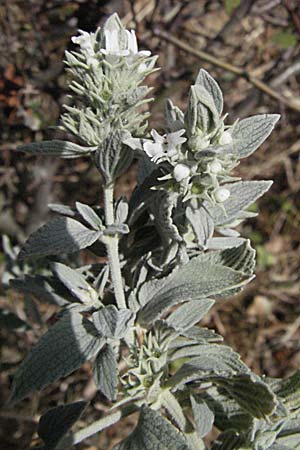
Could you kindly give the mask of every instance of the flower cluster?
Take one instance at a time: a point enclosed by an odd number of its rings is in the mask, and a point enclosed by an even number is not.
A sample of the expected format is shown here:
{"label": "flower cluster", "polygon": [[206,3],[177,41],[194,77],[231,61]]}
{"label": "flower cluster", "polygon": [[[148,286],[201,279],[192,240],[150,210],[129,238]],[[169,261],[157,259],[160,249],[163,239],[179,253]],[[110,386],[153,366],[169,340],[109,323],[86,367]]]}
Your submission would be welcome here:
{"label": "flower cluster", "polygon": [[70,86],[73,92],[68,105],[65,105],[66,112],[62,117],[62,126],[72,133],[78,136],[89,145],[101,145],[109,135],[117,130],[127,131],[135,135],[142,135],[147,125],[146,120],[149,115],[147,111],[142,112],[140,107],[151,100],[145,97],[150,91],[149,87],[140,85],[145,77],[154,70],[156,57],[151,55],[151,51],[139,51],[134,30],[126,30],[115,13],[105,23],[103,28],[99,28],[95,33],[89,33],[80,30],[78,36],[72,38],[73,43],[79,47],[77,51],[66,52],[66,63],[73,79]]}
{"label": "flower cluster", "polygon": [[151,139],[142,139],[130,138],[124,142],[132,148],[141,150],[158,166],[164,166],[166,174],[158,180],[166,182],[162,186],[160,182],[160,188],[182,194],[185,200],[192,198],[201,198],[208,201],[221,204],[229,198],[230,194],[229,190],[221,186],[226,182],[234,180],[228,175],[237,163],[233,148],[232,127],[225,127],[224,122],[225,117],[221,117],[223,101],[221,97],[216,100],[210,92],[208,86],[215,86],[215,91],[221,96],[220,89],[207,72],[201,70],[194,86],[191,87],[188,106],[185,113],[168,101],[166,105],[166,125],[167,133],[160,135],[155,129],[150,132]]}

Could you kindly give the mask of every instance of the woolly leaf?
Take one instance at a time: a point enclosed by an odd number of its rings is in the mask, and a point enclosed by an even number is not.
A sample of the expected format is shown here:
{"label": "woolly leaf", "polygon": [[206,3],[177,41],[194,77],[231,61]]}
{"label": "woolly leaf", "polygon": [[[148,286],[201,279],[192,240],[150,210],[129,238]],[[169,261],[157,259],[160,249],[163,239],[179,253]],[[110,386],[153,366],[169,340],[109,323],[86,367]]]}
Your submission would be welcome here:
{"label": "woolly leaf", "polygon": [[199,437],[203,437],[212,430],[213,425],[214,421],[214,415],[213,413],[205,401],[198,396],[191,396],[191,401],[192,409]]}
{"label": "woolly leaf", "polygon": [[66,286],[69,291],[83,303],[92,303],[98,300],[98,295],[96,291],[88,284],[83,276],[77,271],[61,263],[54,263],[52,267],[55,273],[61,282]]}
{"label": "woolly leaf", "polygon": [[257,418],[265,418],[269,415],[274,412],[277,402],[274,394],[268,386],[256,376],[253,374],[242,374],[229,379],[223,378],[217,381],[218,385],[225,389],[229,394],[233,398],[241,405],[243,409],[251,415]]}
{"label": "woolly leaf", "polygon": [[208,241],[212,237],[214,230],[214,222],[211,216],[204,207],[200,206],[196,203],[195,208],[192,204],[186,208],[186,218],[190,223],[194,231],[197,242],[201,247],[205,247]]}
{"label": "woolly leaf", "polygon": [[20,146],[17,150],[22,152],[40,155],[59,156],[62,158],[67,159],[75,158],[88,155],[92,152],[96,150],[96,147],[83,147],[74,143],[65,141],[57,140],[48,141],[36,142],[31,143]]}
{"label": "woolly leaf", "polygon": [[102,226],[102,222],[100,218],[92,208],[85,204],[78,202],[76,202],[76,208],[77,210],[85,221],[96,230],[100,230]]}
{"label": "woolly leaf", "polygon": [[188,360],[170,380],[169,383],[173,387],[181,385],[197,379],[209,379],[213,377],[232,377],[238,374],[247,374],[251,370],[241,361],[240,356],[229,347],[221,345],[211,344],[201,346],[201,353],[198,351],[198,356]]}
{"label": "woolly leaf", "polygon": [[211,296],[225,297],[236,291],[241,289],[250,279],[250,271],[243,271],[244,259],[248,259],[247,264],[254,260],[254,252],[248,244],[231,250],[230,260],[222,259],[226,252],[213,252],[206,254],[202,254],[192,259],[187,263],[174,271],[167,277],[145,283],[138,292],[138,299],[142,307],[137,318],[141,324],[147,324],[160,316],[162,312],[171,306],[186,301],[200,299]]}
{"label": "woolly leaf", "polygon": [[185,431],[186,421],[182,408],[179,403],[175,396],[168,390],[164,390],[160,396],[160,400],[162,407],[164,407],[171,418],[176,424],[181,431]]}
{"label": "woolly leaf", "polygon": [[68,313],[52,326],[33,348],[21,365],[14,377],[11,400],[15,402],[21,400],[33,391],[42,389],[60,378],[69,374],[81,366],[87,360],[94,356],[101,346],[101,341],[100,337],[92,323],[83,317],[78,312],[73,311]]}
{"label": "woolly leaf", "polygon": [[92,231],[77,221],[70,218],[60,217],[51,221],[44,225],[31,235],[22,248],[19,255],[19,259],[38,257],[42,257],[64,253],[73,253],[90,246],[100,237],[102,233],[98,231]]}
{"label": "woolly leaf", "polygon": [[250,447],[244,446],[245,442],[245,439],[233,430],[229,430],[222,433],[220,434],[214,444],[211,448],[211,450],[246,450]]}
{"label": "woolly leaf", "polygon": [[168,317],[167,323],[175,329],[179,331],[188,329],[200,321],[213,305],[215,303],[214,300],[208,299],[204,299],[200,300],[195,300],[188,302],[181,306]]}
{"label": "woolly leaf", "polygon": [[93,314],[93,318],[94,324],[98,331],[104,336],[110,338],[123,338],[127,331],[133,324],[135,316],[133,312],[127,309],[122,309],[118,310],[114,305],[108,305]]}
{"label": "woolly leaf", "polygon": [[106,344],[101,350],[98,354],[94,363],[93,372],[95,381],[98,388],[110,401],[114,401],[116,399],[116,395],[118,382],[118,368],[115,354],[110,344]]}
{"label": "woolly leaf", "polygon": [[113,450],[182,450],[189,450],[184,437],[165,419],[157,412],[143,405],[137,426],[133,432],[122,442],[113,448]]}
{"label": "woolly leaf", "polygon": [[267,192],[272,184],[271,181],[242,181],[234,183],[226,184],[222,186],[230,191],[230,198],[222,203],[223,208],[217,205],[210,209],[213,219],[215,225],[220,226],[225,224],[229,224],[235,219],[240,217],[240,213],[247,208],[266,192]]}
{"label": "woolly leaf", "polygon": [[195,82],[196,86],[198,84],[204,87],[209,94],[210,94],[214,101],[215,106],[219,114],[221,114],[223,109],[223,95],[221,90],[218,84],[214,79],[208,72],[203,69],[200,69]]}
{"label": "woolly leaf", "polygon": [[55,449],[57,445],[61,439],[70,429],[80,417],[87,405],[87,402],[83,401],[73,403],[59,406],[49,410],[40,418],[37,432],[40,438],[44,441],[45,445],[45,450],[50,450]]}
{"label": "woolly leaf", "polygon": [[271,133],[276,123],[279,119],[281,115],[275,114],[263,114],[250,117],[242,120],[238,122],[236,126],[234,126],[232,134],[233,142],[233,147],[239,158],[244,158],[252,154],[267,138]]}

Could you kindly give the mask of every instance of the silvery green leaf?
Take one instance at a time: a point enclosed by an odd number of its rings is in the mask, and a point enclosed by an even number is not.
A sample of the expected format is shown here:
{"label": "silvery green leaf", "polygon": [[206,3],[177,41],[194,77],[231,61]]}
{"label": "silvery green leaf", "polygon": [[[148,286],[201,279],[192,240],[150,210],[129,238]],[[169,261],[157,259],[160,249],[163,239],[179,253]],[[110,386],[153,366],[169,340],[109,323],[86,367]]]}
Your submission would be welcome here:
{"label": "silvery green leaf", "polygon": [[66,159],[75,158],[88,155],[92,152],[96,150],[96,147],[83,147],[74,143],[65,141],[57,140],[50,141],[35,142],[18,147],[18,151],[34,154],[40,155],[59,156]]}
{"label": "silvery green leaf", "polygon": [[49,410],[40,418],[37,432],[40,438],[44,441],[45,445],[44,450],[54,450],[61,439],[71,428],[80,417],[87,405],[87,402],[83,401],[76,402],[65,405],[61,405]]}
{"label": "silvery green leaf", "polygon": [[214,414],[205,401],[199,396],[191,396],[191,401],[192,409],[197,429],[198,434],[200,438],[206,436],[212,429],[214,422]]}
{"label": "silvery green leaf", "polygon": [[187,135],[195,135],[197,128],[204,133],[207,133],[213,130],[218,125],[219,121],[219,115],[215,105],[214,100],[210,93],[201,85],[197,84],[190,87],[188,107],[185,114],[185,121],[187,129]]}
{"label": "silvery green leaf", "polygon": [[186,209],[186,218],[190,223],[192,227],[195,234],[196,240],[200,247],[205,247],[208,241],[212,237],[214,230],[214,222],[212,218],[207,209],[199,205],[198,202],[194,204],[194,200]]}
{"label": "silvery green leaf", "polygon": [[267,384],[253,374],[240,374],[236,376],[226,379],[225,377],[217,381],[218,385],[225,389],[229,394],[233,398],[241,405],[243,409],[254,417],[262,419],[273,413],[277,404],[276,397]]}
{"label": "silvery green leaf", "polygon": [[127,170],[131,163],[133,159],[133,151],[126,145],[122,141],[125,133],[121,130],[117,130],[110,133],[99,146],[95,154],[95,162],[105,180],[106,183],[110,183]]}
{"label": "silvery green leaf", "polygon": [[251,448],[252,447],[247,447],[245,442],[245,438],[241,436],[236,432],[233,430],[229,430],[220,434],[215,442],[211,448],[211,450],[240,450],[242,449],[247,450]]}
{"label": "silvery green leaf", "polygon": [[76,202],[75,204],[77,210],[83,219],[91,226],[96,230],[101,230],[102,226],[102,221],[100,218],[92,208],[85,204],[79,203],[81,202]]}
{"label": "silvery green leaf", "polygon": [[161,403],[161,406],[166,409],[167,412],[170,417],[181,431],[184,431],[186,426],[186,419],[183,412],[182,408],[180,404],[176,398],[170,391],[166,389],[162,393],[159,398]]}
{"label": "silvery green leaf", "polygon": [[234,183],[226,184],[222,186],[230,191],[230,197],[222,204],[224,209],[217,205],[210,209],[215,225],[221,226],[219,225],[230,224],[234,220],[239,217],[239,213],[247,208],[266,192],[267,192],[273,183],[270,181],[242,181]]}
{"label": "silvery green leaf", "polygon": [[50,203],[48,206],[51,211],[58,213],[65,216],[72,217],[76,217],[77,214],[75,210],[72,208],[66,205]]}
{"label": "silvery green leaf", "polygon": [[93,368],[94,379],[97,387],[110,401],[114,401],[116,399],[118,380],[118,367],[115,354],[113,349],[110,344],[105,344],[98,354],[95,360]]}
{"label": "silvery green leaf", "polygon": [[118,309],[113,305],[108,305],[93,314],[93,318],[94,324],[98,331],[104,336],[110,338],[116,338],[120,339],[124,337],[128,329],[132,327],[135,316],[133,312],[128,309]]}
{"label": "silvery green leaf", "polygon": [[273,431],[264,431],[259,437],[255,439],[254,443],[254,449],[257,450],[266,450],[271,448],[272,444],[274,444],[277,436],[277,432]]}
{"label": "silvery green leaf", "polygon": [[149,203],[149,211],[153,214],[156,227],[163,241],[167,243],[171,239],[175,241],[181,242],[182,238],[176,225],[173,218],[173,211],[177,204],[178,197],[178,193],[169,193],[162,190],[157,192],[155,196],[151,198],[151,203]]}
{"label": "silvery green leaf", "polygon": [[17,316],[17,315],[7,309],[1,308],[0,309],[0,325],[1,329],[5,329],[19,331],[25,331],[31,328],[29,324],[28,324]]}
{"label": "silvery green leaf", "polygon": [[207,448],[204,443],[202,439],[199,439],[198,433],[195,431],[191,432],[185,433],[185,437],[187,441],[189,450],[207,450]]}
{"label": "silvery green leaf", "polygon": [[115,221],[117,224],[121,224],[125,223],[128,215],[128,210],[129,208],[128,203],[126,197],[121,197],[117,200],[115,208]]}
{"label": "silvery green leaf", "polygon": [[177,107],[176,107],[170,99],[167,99],[165,103],[165,118],[168,130],[171,132],[175,132],[180,130],[184,128],[184,115],[182,111]]}
{"label": "silvery green leaf", "polygon": [[92,323],[77,312],[73,311],[66,314],[49,329],[42,337],[27,356],[17,371],[14,378],[12,390],[11,401],[17,402],[27,396],[33,391],[42,389],[62,377],[66,376],[81,366],[87,360],[93,357],[103,344],[100,337]]}
{"label": "silvery green leaf", "polygon": [[34,276],[27,275],[22,279],[14,279],[10,280],[10,286],[20,291],[34,295],[37,299],[61,306],[67,305],[72,299],[65,295],[61,290],[55,281],[55,280],[49,277],[46,277],[39,275]]}
{"label": "silvery green leaf", "polygon": [[183,331],[190,328],[197,323],[198,323],[214,304],[214,300],[208,299],[203,299],[201,300],[193,300],[188,302],[176,309],[167,319],[167,323],[175,329],[179,331]]}
{"label": "silvery green leaf", "polygon": [[154,170],[157,170],[157,164],[156,164],[152,161],[151,160],[145,152],[143,152],[143,153],[139,159],[138,164],[138,173],[137,177],[138,185],[142,185],[142,184],[151,174]]}
{"label": "silvery green leaf", "polygon": [[243,238],[237,237],[214,237],[207,240],[207,248],[211,250],[215,250],[226,249],[240,246],[247,241]]}
{"label": "silvery green leaf", "polygon": [[224,431],[230,429],[234,429],[238,431],[242,431],[249,430],[253,427],[253,423],[255,419],[238,404],[237,401],[230,397],[228,392],[215,387],[209,389],[209,391],[204,394],[205,400],[214,414],[215,418],[215,425],[219,430]]}
{"label": "silvery green leaf", "polygon": [[203,345],[207,343],[205,342],[196,343],[195,341],[187,341],[185,345],[180,345],[180,347],[176,348],[175,345],[176,345],[176,341],[175,340],[174,348],[170,349],[168,353],[168,361],[174,361],[180,359],[185,359],[199,356],[203,349]]}
{"label": "silvery green leaf", "polygon": [[275,392],[279,397],[283,399],[283,403],[290,409],[297,410],[300,406],[300,372],[298,369],[294,374],[285,380],[282,380],[280,384],[281,384],[280,389]]}
{"label": "silvery green leaf", "polygon": [[55,273],[61,282],[66,286],[69,291],[83,303],[95,303],[98,299],[98,295],[96,291],[88,284],[83,276],[77,271],[61,263],[54,263],[52,267]]}
{"label": "silvery green leaf", "polygon": [[221,264],[225,266],[229,267],[235,270],[240,271],[250,276],[252,275],[255,267],[255,250],[252,248],[249,240],[244,240],[242,244],[237,247],[228,248],[224,250],[213,251],[206,254],[206,261],[217,265]]}
{"label": "silvery green leaf", "polygon": [[141,306],[138,319],[141,324],[147,324],[160,316],[162,312],[171,306],[182,302],[204,298],[208,296],[213,296],[224,297],[242,288],[250,279],[249,269],[245,274],[243,271],[243,266],[247,268],[254,259],[254,251],[248,246],[242,246],[242,251],[239,249],[230,249],[231,253],[229,254],[219,251],[202,254],[192,259],[187,263],[175,270],[167,277],[147,282],[141,288],[138,293],[138,300]]}
{"label": "silvery green leaf", "polygon": [[181,334],[186,337],[193,340],[197,341],[198,343],[221,342],[223,341],[223,337],[218,334],[213,330],[196,326],[194,326],[189,329],[182,332]]}
{"label": "silvery green leaf", "polygon": [[90,230],[79,222],[71,218],[58,217],[54,219],[41,227],[30,236],[22,248],[19,255],[19,259],[22,259],[36,257],[42,257],[64,253],[73,253],[90,246],[99,239],[102,233],[98,231]]}
{"label": "silvery green leaf", "polygon": [[122,442],[114,447],[113,450],[189,450],[184,436],[180,433],[165,419],[157,412],[144,405],[141,409],[140,417],[137,425],[133,432]]}
{"label": "silvery green leaf", "polygon": [[202,86],[209,92],[212,97],[214,101],[214,103],[219,114],[220,115],[221,115],[223,108],[223,97],[222,92],[218,84],[214,79],[206,70],[202,69],[200,69],[195,82],[196,86],[198,84]]}
{"label": "silvery green leaf", "polygon": [[181,385],[197,379],[207,379],[219,377],[232,377],[239,374],[246,374],[250,372],[250,369],[241,361],[240,356],[229,347],[221,345],[211,344],[201,346],[201,353],[196,357],[190,359],[186,362],[183,365],[173,376],[168,383],[173,387]]}
{"label": "silvery green leaf", "polygon": [[232,135],[234,148],[239,158],[243,158],[248,156],[252,154],[267,138],[271,133],[276,123],[279,119],[281,115],[275,114],[261,114],[263,115],[258,115],[247,118],[240,121],[233,127]]}

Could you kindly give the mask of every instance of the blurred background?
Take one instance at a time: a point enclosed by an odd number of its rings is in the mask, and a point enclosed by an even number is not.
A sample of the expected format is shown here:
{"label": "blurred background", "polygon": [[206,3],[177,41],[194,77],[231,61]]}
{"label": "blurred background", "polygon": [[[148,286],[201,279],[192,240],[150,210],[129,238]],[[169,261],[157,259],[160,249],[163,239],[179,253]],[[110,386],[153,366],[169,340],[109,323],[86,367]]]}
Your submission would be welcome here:
{"label": "blurred background", "polygon": [[[76,200],[92,205],[101,202],[101,185],[98,174],[86,158],[69,161],[26,156],[13,151],[22,143],[60,136],[55,129],[68,91],[68,78],[62,62],[65,49],[74,49],[70,39],[79,29],[93,31],[113,12],[118,12],[127,28],[135,28],[141,47],[159,55],[158,64],[162,69],[149,77],[148,84],[152,85],[156,102],[152,104],[150,126],[162,131],[164,99],[169,96],[179,107],[185,108],[188,89],[202,66],[218,80],[225,97],[225,112],[229,114],[227,122],[259,113],[281,113],[281,120],[270,138],[249,160],[244,160],[236,173],[246,179],[273,179],[274,183],[269,193],[251,208],[260,211],[259,217],[243,224],[242,234],[252,239],[257,252],[257,277],[241,294],[224,304],[217,306],[206,320],[205,325],[216,329],[255,372],[273,377],[284,376],[300,366],[300,226],[300,160],[300,2],[296,0],[214,0],[179,1],[165,0],[108,1],[86,0],[2,0],[0,6],[0,159],[0,233],[7,236],[0,252],[0,274],[2,281],[0,292],[0,342],[1,348],[0,405],[8,399],[11,380],[16,367],[51,322],[57,309],[7,288],[6,263],[11,246],[19,245],[34,230],[51,216],[46,204],[53,202],[73,205]],[[100,416],[107,405],[93,385],[90,366],[86,364],[82,369],[15,407],[3,407],[0,411],[0,448],[4,450],[26,450],[36,439],[35,429],[40,414],[61,402],[82,398],[90,400],[92,405],[84,415],[79,426]],[[124,427],[114,427],[77,448],[88,450],[109,450],[132,425],[132,418],[124,422]],[[129,196],[135,186],[136,163],[118,182],[117,193]]]}

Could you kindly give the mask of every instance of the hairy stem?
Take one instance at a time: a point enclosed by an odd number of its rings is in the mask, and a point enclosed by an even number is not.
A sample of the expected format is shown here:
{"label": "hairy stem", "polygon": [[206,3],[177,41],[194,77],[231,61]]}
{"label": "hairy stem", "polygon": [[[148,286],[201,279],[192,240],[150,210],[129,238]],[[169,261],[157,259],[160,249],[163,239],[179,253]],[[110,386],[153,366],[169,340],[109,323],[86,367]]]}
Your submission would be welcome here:
{"label": "hairy stem", "polygon": [[[119,260],[118,243],[118,236],[116,233],[115,235],[105,236],[104,244],[106,245],[108,257],[109,262],[110,272],[113,284],[116,301],[119,308],[126,308],[126,304],[124,292],[121,272]],[[114,214],[113,191],[113,186],[109,185],[104,187],[104,198],[105,218],[107,226],[114,224]]]}
{"label": "hairy stem", "polygon": [[72,434],[67,435],[60,441],[55,450],[68,450],[73,446],[94,435],[95,434],[100,432],[107,428],[116,423],[123,418],[137,411],[138,407],[134,405],[130,405],[122,410],[117,411],[94,422],[90,425]]}

